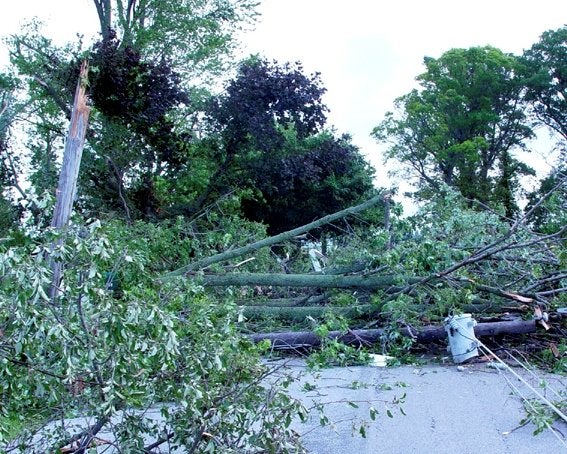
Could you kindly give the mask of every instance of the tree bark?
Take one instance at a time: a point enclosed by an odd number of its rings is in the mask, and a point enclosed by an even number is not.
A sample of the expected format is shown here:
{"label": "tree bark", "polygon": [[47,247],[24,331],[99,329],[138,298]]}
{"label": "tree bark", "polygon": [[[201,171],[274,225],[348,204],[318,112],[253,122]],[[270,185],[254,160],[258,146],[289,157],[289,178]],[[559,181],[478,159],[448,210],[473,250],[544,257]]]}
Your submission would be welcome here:
{"label": "tree bark", "polygon": [[86,92],[88,73],[88,64],[85,60],[81,67],[79,79],[76,89],[69,130],[67,136],[65,146],[62,166],[58,184],[56,204],[51,226],[58,229],[64,228],[69,221],[76,192],[77,182],[87,128],[90,108],[87,104],[87,99]]}
{"label": "tree bark", "polygon": [[246,246],[205,258],[166,274],[160,280],[166,281],[193,271],[205,268],[213,264],[225,261],[254,252],[265,247],[289,240],[294,237],[342,218],[365,210],[383,201],[383,195],[376,196],[364,203],[354,207],[350,207],[346,209],[324,217],[318,220],[308,224],[256,242]]}
{"label": "tree bark", "polygon": [[[326,313],[331,313],[347,317],[369,317],[381,314],[383,310],[383,304],[360,304],[352,306],[310,305],[301,305],[297,303],[302,299],[295,298],[289,300],[269,301],[239,305],[241,306],[243,315],[247,318],[270,317],[298,321],[304,321],[306,317],[320,318]],[[485,303],[487,304],[469,304],[462,307],[461,310],[467,313],[483,314],[492,313],[496,313],[500,314],[504,311],[511,312],[529,312],[529,306],[508,306],[504,307],[500,304]],[[425,314],[432,308],[425,305],[412,306],[412,309]]]}
{"label": "tree bark", "polygon": [[331,313],[350,318],[360,317],[362,316],[367,317],[378,314],[382,311],[381,305],[367,304],[347,307],[341,306],[303,306],[305,307],[268,306],[264,307],[260,306],[242,306],[242,314],[247,318],[256,318],[260,317],[281,318],[296,321],[305,321],[306,317],[320,318],[327,313]]}
{"label": "tree bark", "polygon": [[[249,336],[252,341],[256,343],[266,340],[271,341],[272,348],[280,350],[317,347],[321,345],[322,339],[313,332],[305,331],[302,332],[260,333]],[[502,322],[480,323],[475,326],[474,330],[476,337],[501,335],[506,334],[525,334],[535,332],[538,328],[535,320],[524,321],[519,319],[514,321]],[[351,330],[346,333],[335,331],[330,332],[327,337],[331,339],[335,339],[346,344],[359,346],[370,345],[380,342],[386,331],[382,329],[371,329],[367,330]],[[400,330],[402,335],[413,338],[418,343],[427,343],[445,339],[447,335],[443,327],[429,326],[415,331],[404,328]]]}
{"label": "tree bark", "polygon": [[[59,180],[53,217],[51,226],[57,230],[63,230],[68,224],[71,214],[76,191],[78,177],[82,154],[87,128],[90,108],[87,104],[86,89],[88,81],[88,64],[85,59],[81,67],[79,79],[76,89],[69,129],[66,139],[62,166]],[[51,259],[51,264],[53,276],[50,291],[51,302],[57,297],[60,280],[62,278],[63,266],[62,262]],[[60,239],[57,245],[53,244],[52,249],[61,243]]]}
{"label": "tree bark", "polygon": [[100,28],[103,39],[103,41],[107,41],[110,37],[112,26],[112,18],[111,14],[112,9],[111,0],[93,0],[96,8],[99,19]]}
{"label": "tree bark", "polygon": [[205,286],[273,286],[296,287],[337,288],[352,288],[373,289],[393,287],[398,288],[400,285],[420,282],[423,278],[415,277],[403,277],[391,275],[380,276],[378,275],[360,276],[356,275],[329,275],[297,274],[273,274],[251,273],[231,273],[222,275],[208,274],[199,277]]}

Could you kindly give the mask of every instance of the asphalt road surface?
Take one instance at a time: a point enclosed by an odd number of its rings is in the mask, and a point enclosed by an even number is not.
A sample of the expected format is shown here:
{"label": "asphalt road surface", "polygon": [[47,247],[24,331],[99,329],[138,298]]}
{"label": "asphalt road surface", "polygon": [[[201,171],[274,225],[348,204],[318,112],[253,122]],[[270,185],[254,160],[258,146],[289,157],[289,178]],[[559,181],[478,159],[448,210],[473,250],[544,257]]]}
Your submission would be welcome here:
{"label": "asphalt road surface", "polygon": [[[517,390],[527,397],[534,396],[518,379],[506,371],[489,367],[485,364],[475,364],[459,367],[451,364],[443,365],[389,367],[354,367],[325,369],[318,372],[309,372],[302,361],[292,359],[279,369],[283,373],[290,373],[298,379],[291,387],[292,394],[301,400],[306,407],[312,409],[307,423],[294,423],[293,429],[300,434],[304,444],[311,454],[382,454],[501,454],[567,453],[567,425],[562,421],[554,423],[557,437],[550,430],[533,437],[534,424],[520,425],[520,421],[526,416]],[[550,390],[566,392],[567,377],[537,373],[539,377],[531,376],[525,369],[513,369],[537,388],[543,378],[547,387],[538,389],[552,401],[559,400]],[[85,427],[85,417],[66,421],[68,426]],[[37,436],[32,449],[34,453],[43,453],[41,435]],[[162,419],[158,409],[150,410],[146,415],[158,421]],[[97,452],[108,454],[116,452],[107,445],[98,448]],[[100,437],[112,439],[104,428]],[[322,405],[325,409],[322,415],[316,408]],[[322,417],[326,425],[320,425]]]}
{"label": "asphalt road surface", "polygon": [[[527,397],[533,396],[529,389],[509,372],[482,364],[475,364],[458,367],[450,364],[440,365],[391,367],[387,368],[365,367],[333,368],[314,373],[305,372],[293,391],[308,407],[321,403],[327,403],[325,412],[331,424],[321,428],[320,416],[316,410],[311,411],[311,421],[306,425],[298,425],[296,429],[302,436],[304,443],[312,454],[372,453],[405,454],[458,454],[480,453],[489,454],[558,453],[567,452],[567,424],[561,421],[554,424],[557,436],[548,431],[533,437],[535,426],[531,424],[520,427],[520,422],[526,415],[517,390]],[[567,377],[539,374],[534,378],[525,369],[512,369],[537,388],[544,378],[547,389],[539,388],[551,401],[559,399],[550,390],[567,392]],[[291,369],[297,372],[306,370],[303,362],[290,363]],[[369,416],[371,406],[379,413],[373,422]],[[361,423],[365,429],[365,439],[359,434]],[[403,396],[403,402],[394,403]]]}

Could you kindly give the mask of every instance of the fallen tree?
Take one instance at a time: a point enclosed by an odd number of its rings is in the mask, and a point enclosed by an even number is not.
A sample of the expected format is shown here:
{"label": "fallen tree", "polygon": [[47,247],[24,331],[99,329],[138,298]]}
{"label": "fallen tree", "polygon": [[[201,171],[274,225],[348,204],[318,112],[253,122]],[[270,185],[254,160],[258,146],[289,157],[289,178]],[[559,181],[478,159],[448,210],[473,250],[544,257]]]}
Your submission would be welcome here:
{"label": "fallen tree", "polygon": [[404,293],[411,294],[415,289],[416,284],[439,287],[445,285],[489,293],[503,298],[526,303],[533,302],[535,294],[521,294],[477,283],[471,279],[461,278],[455,278],[448,280],[441,277],[417,277],[394,275],[333,275],[311,274],[243,273],[210,274],[194,275],[197,279],[201,281],[203,285],[212,287],[251,286],[317,288],[381,290],[388,294],[400,295]]}
{"label": "fallen tree", "polygon": [[207,257],[168,273],[161,277],[161,281],[166,281],[186,274],[193,271],[204,269],[213,264],[218,263],[242,256],[266,247],[287,241],[297,236],[323,226],[350,215],[356,214],[376,205],[381,202],[390,197],[389,193],[385,195],[380,194],[359,205],[342,210],[336,213],[325,216],[313,222],[280,234],[267,238],[261,240],[245,246]]}
{"label": "fallen tree", "polygon": [[382,310],[381,305],[365,304],[363,305],[356,305],[347,307],[333,306],[313,306],[293,307],[279,306],[281,307],[242,306],[242,313],[244,317],[249,318],[269,317],[297,321],[304,321],[307,317],[320,318],[325,314],[328,313],[345,317],[353,318],[365,316],[366,317],[376,316],[380,314]]}
{"label": "fallen tree", "polygon": [[[291,320],[296,321],[304,321],[306,317],[320,318],[329,313],[340,316],[353,318],[368,317],[374,317],[384,313],[384,304],[356,304],[358,305],[346,306],[320,305],[302,306],[276,305],[241,305],[242,315],[248,319],[253,319],[262,317],[266,317]],[[469,304],[465,305],[461,308],[463,312],[476,314],[489,313],[516,312],[529,312],[530,308],[526,305],[505,305],[488,302],[490,303]],[[414,307],[416,310],[425,313],[432,308],[424,305]]]}
{"label": "fallen tree", "polygon": [[406,277],[389,275],[385,276],[375,275],[366,276],[356,275],[327,275],[305,274],[277,274],[273,273],[269,274],[255,273],[229,273],[225,274],[205,274],[199,277],[205,286],[272,286],[295,287],[338,288],[352,288],[371,289],[386,288],[406,283],[410,284],[422,280],[419,278]]}
{"label": "fallen tree", "polygon": [[[248,336],[252,341],[257,343],[265,340],[269,340],[273,349],[280,350],[319,347],[322,343],[322,338],[309,331],[296,332],[261,333]],[[502,335],[507,334],[523,334],[532,333],[538,330],[537,320],[514,320],[500,322],[480,323],[475,326],[474,331],[477,337]],[[335,339],[348,345],[367,346],[380,342],[386,332],[384,328],[351,330],[345,333],[340,331],[330,331],[327,337],[331,340]],[[403,336],[412,338],[417,343],[428,343],[445,339],[447,335],[443,327],[433,326],[428,326],[415,330],[405,327],[399,330]]]}

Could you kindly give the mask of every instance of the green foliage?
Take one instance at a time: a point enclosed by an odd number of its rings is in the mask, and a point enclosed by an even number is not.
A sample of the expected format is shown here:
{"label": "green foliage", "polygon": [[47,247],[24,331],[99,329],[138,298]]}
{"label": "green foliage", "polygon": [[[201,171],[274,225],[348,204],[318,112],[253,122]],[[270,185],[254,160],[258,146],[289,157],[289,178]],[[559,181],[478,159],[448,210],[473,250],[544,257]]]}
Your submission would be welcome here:
{"label": "green foliage", "polygon": [[[559,415],[545,403],[535,398],[533,399],[528,399],[524,401],[524,409],[526,413],[526,417],[519,423],[523,425],[530,423],[535,424],[534,436],[542,433],[548,429],[559,419]],[[560,392],[562,399],[553,403],[559,410],[564,411],[567,409],[567,405],[566,392]],[[546,385],[542,383],[542,388],[545,389]]]}
{"label": "green foliage", "polygon": [[316,370],[321,368],[354,366],[361,365],[366,365],[370,363],[371,358],[368,352],[363,349],[350,346],[340,342],[335,339],[325,339],[321,347],[317,350],[311,353],[307,358],[307,364],[309,368]]}
{"label": "green foliage", "polygon": [[348,329],[348,321],[344,318],[330,313],[326,313],[324,322],[319,324],[315,327],[314,331],[321,339],[321,347],[315,351],[311,352],[307,359],[307,365],[312,369],[316,370],[321,368],[353,366],[358,365],[367,365],[372,359],[364,348],[358,348],[347,345],[334,338],[332,339],[328,337],[329,332],[336,330],[346,333]]}
{"label": "green foliage", "polygon": [[386,157],[404,163],[409,174],[417,179],[417,188],[425,191],[421,196],[429,199],[431,190],[439,191],[441,183],[457,188],[465,197],[493,204],[503,203],[511,210],[515,208],[509,200],[513,200],[519,175],[534,172],[511,156],[512,150],[525,148],[525,141],[534,136],[521,106],[522,83],[517,74],[519,65],[515,56],[505,54],[497,49],[488,46],[449,50],[438,59],[425,57],[426,72],[417,77],[422,88],[396,99],[396,105],[402,114],[398,117],[389,112],[384,121],[374,129],[373,134],[378,141],[392,143]]}
{"label": "green foliage", "polygon": [[[30,179],[38,194],[55,188],[58,161],[77,76],[78,63],[87,57],[91,62],[89,94],[93,102],[81,177],[81,204],[97,216],[109,212],[120,215],[129,220],[169,218],[181,213],[172,207],[180,204],[178,200],[171,201],[171,195],[176,193],[175,180],[179,171],[191,176],[195,136],[192,130],[202,128],[191,123],[203,106],[203,89],[191,88],[193,84],[202,83],[207,76],[227,67],[225,58],[233,49],[235,34],[243,25],[253,23],[255,14],[255,3],[243,0],[224,1],[147,1],[127,2],[108,0],[95,0],[101,26],[102,40],[86,56],[80,42],[60,49],[42,35],[38,24],[33,24],[8,40],[12,62],[27,89],[25,95],[32,117],[26,153],[31,161]],[[200,172],[188,192],[181,186],[180,197],[190,195],[193,203],[200,194],[191,194],[193,188],[202,191],[203,180],[211,175]],[[193,94],[194,98],[189,99],[185,92]]]}
{"label": "green foliage", "polygon": [[157,0],[142,0],[134,2],[107,0],[95,0],[102,34],[104,39],[114,30],[125,46],[131,46],[141,51],[144,58],[159,60],[165,57],[178,69],[191,78],[202,78],[208,74],[214,74],[226,68],[227,61],[235,46],[237,32],[255,22],[257,2],[247,0]]}
{"label": "green foliage", "polygon": [[567,51],[566,47],[567,41],[567,26],[554,30],[549,30],[542,34],[539,41],[529,49],[525,51],[521,59],[523,65],[522,70],[526,79],[526,98],[530,104],[534,115],[539,121],[559,134],[563,139],[567,138]]}
{"label": "green foliage", "polygon": [[337,138],[327,132],[301,140],[294,133],[292,128],[286,138],[281,152],[255,159],[245,167],[252,186],[257,189],[258,195],[254,198],[244,199],[243,212],[248,219],[265,222],[269,226],[268,230],[270,234],[277,234],[308,223],[317,218],[333,213],[371,198],[375,193],[373,182],[374,169],[370,167],[348,136]]}
{"label": "green foliage", "polygon": [[[14,415],[41,411],[42,422],[86,414],[102,421],[121,414],[124,422],[113,427],[117,445],[124,450],[141,450],[144,435],[156,435],[165,429],[154,424],[141,409],[160,407],[172,435],[169,445],[218,452],[248,452],[259,448],[271,452],[296,452],[296,441],[289,427],[292,418],[303,409],[282,390],[285,384],[277,380],[270,386],[264,382],[271,371],[258,361],[263,346],[255,346],[236,332],[236,307],[206,295],[201,287],[191,280],[166,286],[158,286],[153,271],[156,252],[160,246],[142,248],[118,225],[101,226],[99,222],[93,222],[84,228],[71,228],[52,253],[54,234],[36,235],[21,246],[2,249],[0,265],[3,278],[0,284],[0,356],[1,432],[3,439],[14,432]],[[52,277],[47,255],[65,263],[65,272],[56,302],[47,296]],[[45,448],[51,451],[65,444],[70,434],[53,433]],[[175,237],[149,225],[150,239],[161,239],[162,245]],[[108,272],[121,276],[121,291],[119,296],[109,287]],[[17,440],[25,446],[37,428],[30,424]],[[138,224],[138,235],[144,227]],[[215,434],[211,439],[204,432]]]}

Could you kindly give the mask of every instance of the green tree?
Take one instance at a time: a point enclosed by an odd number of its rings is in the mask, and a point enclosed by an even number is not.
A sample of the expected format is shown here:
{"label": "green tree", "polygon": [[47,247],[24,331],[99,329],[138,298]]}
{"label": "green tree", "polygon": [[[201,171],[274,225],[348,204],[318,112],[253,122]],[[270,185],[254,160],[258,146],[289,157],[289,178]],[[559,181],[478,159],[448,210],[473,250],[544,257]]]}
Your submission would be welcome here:
{"label": "green tree", "polygon": [[[255,17],[254,4],[243,0],[131,1],[93,0],[100,23],[102,39],[87,52],[91,60],[90,94],[94,105],[90,120],[91,126],[85,151],[80,194],[82,205],[94,212],[121,211],[127,219],[160,217],[164,201],[159,199],[162,182],[173,177],[190,156],[193,124],[188,120],[197,115],[204,89],[192,87],[201,84],[221,68],[226,69],[227,57],[234,48],[236,31],[247,24],[252,24]],[[33,106],[34,120],[30,127],[28,149],[32,164],[31,178],[39,190],[54,190],[57,156],[62,143],[78,69],[85,52],[80,42],[59,49],[33,25],[22,33],[9,39],[13,64],[27,88],[27,95]]]}
{"label": "green tree", "polygon": [[194,212],[204,206],[211,198],[246,185],[250,178],[248,170],[252,162],[282,155],[283,146],[286,142],[286,131],[291,129],[299,141],[322,130],[326,120],[326,107],[321,100],[325,89],[321,83],[319,74],[305,75],[300,63],[279,65],[280,64],[253,57],[240,64],[236,77],[227,84],[226,90],[209,104],[207,113],[211,128],[218,138],[218,144],[213,159],[217,167],[210,179],[210,184],[189,209]]}
{"label": "green tree", "polygon": [[529,102],[536,119],[556,132],[565,140],[567,140],[567,25],[559,29],[547,31],[541,35],[540,40],[529,49],[525,51],[521,59],[526,80],[526,88],[525,99]]}
{"label": "green tree", "polygon": [[[540,40],[529,49],[525,51],[521,58],[523,74],[526,80],[525,98],[530,107],[530,111],[538,123],[545,125],[559,136],[560,155],[555,166],[549,174],[541,180],[539,188],[529,195],[529,202],[526,209],[533,210],[532,217],[535,227],[538,231],[547,233],[559,231],[565,224],[566,196],[565,183],[567,164],[567,26],[554,30],[548,30],[541,35]],[[557,190],[542,204],[535,206],[538,199],[559,184]]]}
{"label": "green tree", "polygon": [[527,122],[521,102],[522,84],[517,74],[519,65],[516,58],[488,46],[449,50],[438,59],[425,57],[426,72],[417,77],[421,87],[397,99],[395,104],[401,114],[388,113],[384,121],[373,130],[373,135],[378,141],[391,143],[386,158],[397,160],[419,179],[418,188],[422,190],[438,190],[441,183],[457,188],[465,197],[485,203],[505,204],[508,211],[513,208],[510,202],[515,197],[513,192],[518,176],[532,171],[517,161],[512,154],[515,149],[525,149],[525,141],[534,135]]}
{"label": "green tree", "polygon": [[250,162],[245,169],[251,184],[256,190],[253,197],[246,197],[243,201],[243,212],[248,219],[268,224],[268,233],[275,234],[309,223],[318,218],[357,204],[372,197],[376,192],[373,183],[374,171],[351,141],[350,136],[334,137],[332,133],[324,132],[299,141],[292,130],[288,132],[286,142],[283,146],[283,152]]}
{"label": "green tree", "polygon": [[123,47],[132,47],[140,52],[143,60],[158,61],[165,57],[174,69],[190,79],[196,77],[201,78],[210,71],[214,73],[225,68],[227,58],[236,47],[236,33],[244,27],[252,25],[257,15],[255,10],[257,2],[250,0],[93,0],[98,16],[103,41],[110,40],[114,32]]}
{"label": "green tree", "polygon": [[247,190],[243,197],[243,213],[249,219],[267,224],[270,233],[278,233],[304,224],[324,215],[343,209],[371,196],[374,190],[372,182],[373,171],[348,136],[336,137],[330,132],[324,130],[327,108],[321,100],[325,91],[318,73],[306,75],[300,63],[282,64],[253,57],[241,63],[237,76],[227,84],[225,92],[215,99],[208,112],[219,139],[216,170],[207,191],[202,193],[196,204],[196,208],[222,193],[237,190]]}

